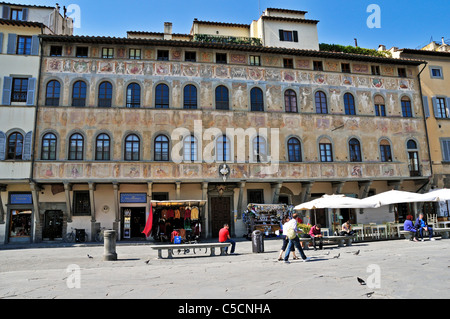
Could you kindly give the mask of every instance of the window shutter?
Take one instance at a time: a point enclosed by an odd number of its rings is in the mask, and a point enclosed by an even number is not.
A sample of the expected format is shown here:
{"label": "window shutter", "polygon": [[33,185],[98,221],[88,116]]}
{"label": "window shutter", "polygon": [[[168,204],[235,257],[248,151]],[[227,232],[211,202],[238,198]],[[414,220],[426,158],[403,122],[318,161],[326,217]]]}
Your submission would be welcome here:
{"label": "window shutter", "polygon": [[5,160],[6,158],[6,135],[1,130],[0,132],[0,160]]}
{"label": "window shutter", "polygon": [[450,140],[442,140],[442,147],[443,161],[446,162],[450,162]]}
{"label": "window shutter", "polygon": [[23,8],[22,11],[22,21],[27,21],[28,19],[28,8]]}
{"label": "window shutter", "polygon": [[28,85],[27,100],[26,105],[28,106],[32,106],[34,105],[35,93],[36,82],[36,78],[31,78],[29,79],[28,80]]}
{"label": "window shutter", "polygon": [[447,98],[446,101],[446,117],[449,118],[450,118],[450,98]]}
{"label": "window shutter", "polygon": [[3,91],[2,100],[2,105],[11,105],[11,98],[12,86],[13,78],[11,77],[4,77]]}
{"label": "window shutter", "polygon": [[3,47],[3,33],[0,32],[0,54],[2,53]]}
{"label": "window shutter", "polygon": [[284,31],[280,29],[279,31],[279,35],[280,41],[284,41]]}
{"label": "window shutter", "polygon": [[31,161],[32,145],[32,133],[30,130],[25,136],[24,142],[22,159],[25,161]]}
{"label": "window shutter", "polygon": [[3,9],[2,16],[3,19],[10,19],[10,7],[8,6],[3,5]]}
{"label": "window shutter", "polygon": [[425,114],[423,115],[427,118],[431,117],[430,116],[430,112],[429,107],[428,98],[427,96],[423,96],[423,100],[424,112]]}
{"label": "window shutter", "polygon": [[293,31],[293,36],[294,42],[298,42],[298,31]]}
{"label": "window shutter", "polygon": [[16,53],[17,35],[15,34],[10,33],[9,35],[8,33],[8,39],[7,54],[16,54]]}
{"label": "window shutter", "polygon": [[433,110],[435,118],[440,118],[440,113],[438,112],[437,103],[437,98],[435,97],[432,98]]}
{"label": "window shutter", "polygon": [[37,35],[33,35],[35,36],[32,36],[31,53],[31,55],[39,55],[39,39]]}

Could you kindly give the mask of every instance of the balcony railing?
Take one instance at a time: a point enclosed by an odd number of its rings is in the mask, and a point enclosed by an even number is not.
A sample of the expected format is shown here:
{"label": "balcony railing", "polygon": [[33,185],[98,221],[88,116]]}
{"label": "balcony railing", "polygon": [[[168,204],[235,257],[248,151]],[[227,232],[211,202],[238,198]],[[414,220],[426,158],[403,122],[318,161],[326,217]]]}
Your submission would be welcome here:
{"label": "balcony railing", "polygon": [[262,42],[260,38],[246,37],[227,36],[223,36],[204,34],[196,34],[194,37],[194,41],[205,43],[213,43],[232,44],[249,45],[258,46],[262,46]]}

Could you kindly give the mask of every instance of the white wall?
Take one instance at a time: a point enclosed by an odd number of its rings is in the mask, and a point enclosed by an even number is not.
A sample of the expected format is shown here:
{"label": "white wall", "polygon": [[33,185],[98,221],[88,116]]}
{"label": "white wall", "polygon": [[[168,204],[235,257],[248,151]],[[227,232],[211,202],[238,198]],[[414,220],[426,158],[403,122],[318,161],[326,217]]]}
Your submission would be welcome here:
{"label": "white wall", "polygon": [[[281,21],[272,21],[266,20],[263,22],[264,28],[264,36],[265,46],[274,47],[280,47],[285,48],[296,49],[319,50],[319,44],[317,28],[317,24],[303,23],[296,23]],[[280,41],[279,36],[279,29],[293,31],[298,31],[298,38],[299,42]]]}

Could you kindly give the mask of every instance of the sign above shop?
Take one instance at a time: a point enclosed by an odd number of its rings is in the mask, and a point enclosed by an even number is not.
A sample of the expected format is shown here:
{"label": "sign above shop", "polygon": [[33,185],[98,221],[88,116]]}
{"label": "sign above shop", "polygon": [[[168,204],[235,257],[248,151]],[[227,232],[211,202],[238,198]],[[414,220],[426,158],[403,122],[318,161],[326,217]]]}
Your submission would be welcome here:
{"label": "sign above shop", "polygon": [[120,196],[120,203],[147,203],[147,194],[145,193],[121,193]]}
{"label": "sign above shop", "polygon": [[32,203],[32,197],[31,193],[25,193],[17,194],[12,193],[14,194],[10,194],[10,200],[9,204],[14,205],[31,205]]}

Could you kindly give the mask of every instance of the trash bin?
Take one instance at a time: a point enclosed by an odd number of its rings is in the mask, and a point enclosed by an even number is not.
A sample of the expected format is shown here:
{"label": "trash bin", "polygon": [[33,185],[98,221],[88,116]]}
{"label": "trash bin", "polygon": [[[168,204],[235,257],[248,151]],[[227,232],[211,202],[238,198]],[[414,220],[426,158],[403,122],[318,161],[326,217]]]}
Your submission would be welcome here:
{"label": "trash bin", "polygon": [[84,229],[76,229],[76,238],[75,236],[76,242],[85,242],[86,240],[86,233]]}
{"label": "trash bin", "polygon": [[264,251],[264,236],[262,232],[258,230],[255,230],[252,234],[252,249],[253,253],[263,253]]}

